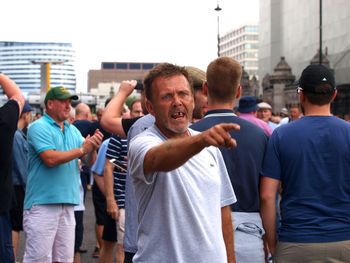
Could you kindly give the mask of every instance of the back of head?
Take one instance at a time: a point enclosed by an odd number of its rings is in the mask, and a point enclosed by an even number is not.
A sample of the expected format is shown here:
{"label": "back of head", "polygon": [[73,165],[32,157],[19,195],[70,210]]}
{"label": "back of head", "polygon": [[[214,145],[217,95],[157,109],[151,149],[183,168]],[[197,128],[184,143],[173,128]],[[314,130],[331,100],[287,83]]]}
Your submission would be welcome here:
{"label": "back of head", "polygon": [[334,93],[336,92],[336,89],[334,75],[330,69],[325,66],[321,64],[313,64],[306,67],[303,71],[299,80],[299,86],[302,90],[304,95],[308,99],[311,104],[319,105],[323,105],[328,104],[332,101]]}
{"label": "back of head", "polygon": [[243,113],[249,113],[256,112],[258,109],[257,100],[255,96],[242,96],[239,101],[239,105],[237,109],[238,112]]}
{"label": "back of head", "polygon": [[188,81],[189,82],[193,93],[193,87],[191,79],[189,77],[188,71],[183,67],[179,66],[169,63],[163,63],[159,64],[149,71],[149,72],[145,77],[143,82],[145,95],[148,100],[152,101],[152,87],[154,80],[160,77],[164,78],[168,78],[179,75],[183,75]]}
{"label": "back of head", "polygon": [[235,98],[237,90],[239,86],[242,73],[242,66],[235,60],[231,58],[227,57],[219,57],[213,61],[208,65],[206,74],[207,78],[208,92],[210,98],[222,102],[226,102],[231,101]]}
{"label": "back of head", "polygon": [[185,67],[188,72],[190,78],[192,82],[193,87],[195,91],[199,89],[202,89],[204,83],[206,79],[206,73],[202,70],[198,68],[191,66],[187,66]]}
{"label": "back of head", "polygon": [[79,103],[75,108],[75,116],[76,120],[87,120],[91,119],[91,112],[90,108],[87,104],[83,103]]}

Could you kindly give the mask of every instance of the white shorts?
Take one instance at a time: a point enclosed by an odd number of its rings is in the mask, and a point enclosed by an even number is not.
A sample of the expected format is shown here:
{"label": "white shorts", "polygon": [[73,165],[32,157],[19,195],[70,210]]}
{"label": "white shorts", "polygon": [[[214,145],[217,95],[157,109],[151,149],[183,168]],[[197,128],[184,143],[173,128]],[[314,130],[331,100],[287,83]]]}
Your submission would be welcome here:
{"label": "white shorts", "polygon": [[123,208],[124,209],[119,209],[119,217],[117,221],[116,220],[117,236],[117,244],[123,244],[124,242],[125,223],[125,209]]}
{"label": "white shorts", "polygon": [[74,252],[75,227],[74,206],[70,205],[55,204],[51,205],[34,205],[30,210],[24,210],[23,226],[26,237],[25,251],[23,263],[30,263],[73,262]]}

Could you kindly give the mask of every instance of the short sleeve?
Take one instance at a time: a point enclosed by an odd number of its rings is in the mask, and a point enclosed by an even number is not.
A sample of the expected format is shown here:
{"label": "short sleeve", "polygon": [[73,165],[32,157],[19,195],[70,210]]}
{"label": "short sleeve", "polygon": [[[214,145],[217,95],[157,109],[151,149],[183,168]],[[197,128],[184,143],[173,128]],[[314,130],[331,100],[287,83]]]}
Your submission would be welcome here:
{"label": "short sleeve", "polygon": [[44,127],[41,123],[37,122],[34,122],[33,124],[29,126],[28,131],[28,136],[27,134],[29,146],[30,145],[32,145],[36,153],[38,154],[44,151],[49,150],[54,150],[57,148],[56,147],[53,140],[52,139],[52,135],[51,131],[48,127]]}
{"label": "short sleeve", "polygon": [[107,144],[109,143],[103,143],[100,147],[95,162],[90,170],[100,176],[103,176],[104,169],[106,158]]}
{"label": "short sleeve", "polygon": [[221,207],[224,207],[232,204],[237,202],[237,201],[232,184],[229,177],[226,166],[223,159],[222,155],[219,149],[217,148],[212,147],[213,150],[215,150],[217,163],[219,170],[221,181]]}
{"label": "short sleeve", "polygon": [[155,136],[148,133],[141,133],[132,140],[131,141],[129,147],[128,155],[129,167],[130,173],[134,179],[138,179],[143,181],[148,184],[152,184],[156,173],[145,175],[143,167],[144,167],[144,159],[147,152],[152,148],[158,145],[163,142],[161,139]]}
{"label": "short sleeve", "polygon": [[268,144],[266,153],[264,159],[262,172],[262,176],[270,177],[274,179],[281,180],[281,169],[280,162],[279,141],[279,136],[278,129],[276,129],[270,138]]}

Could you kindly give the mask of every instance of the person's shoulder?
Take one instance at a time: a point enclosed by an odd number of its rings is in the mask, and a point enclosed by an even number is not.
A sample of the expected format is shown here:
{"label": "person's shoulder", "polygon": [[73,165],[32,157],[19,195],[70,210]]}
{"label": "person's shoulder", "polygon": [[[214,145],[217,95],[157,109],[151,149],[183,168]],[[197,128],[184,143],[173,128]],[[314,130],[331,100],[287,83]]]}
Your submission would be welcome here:
{"label": "person's shoulder", "polygon": [[[256,124],[252,122],[242,118],[237,117],[237,124],[241,125],[240,126],[240,133],[249,134],[255,134],[258,136],[265,136],[264,130]],[[265,126],[265,125],[269,127],[267,123],[257,118],[258,122]]]}
{"label": "person's shoulder", "polygon": [[163,137],[161,135],[155,127],[154,124],[153,124],[141,132],[140,132],[134,136],[130,139],[130,143],[131,143],[137,140],[152,140],[152,138],[159,138]]}
{"label": "person's shoulder", "polygon": [[[29,130],[38,129],[49,129],[51,125],[50,124],[50,123],[46,118],[45,116],[42,117],[29,124],[28,128],[28,132]],[[46,128],[43,128],[44,127]]]}
{"label": "person's shoulder", "polygon": [[149,124],[149,126],[155,122],[155,119],[153,115],[149,114],[146,115],[137,119],[133,125],[134,126],[140,125]]}
{"label": "person's shoulder", "polygon": [[15,131],[14,138],[15,142],[17,139],[17,141],[21,141],[25,140],[23,136],[21,131],[18,129]]}
{"label": "person's shoulder", "polygon": [[143,132],[153,125],[155,121],[155,119],[153,115],[149,114],[138,119],[131,127],[128,133],[128,137],[129,141],[139,134]]}
{"label": "person's shoulder", "polygon": [[85,129],[90,126],[92,122],[88,120],[77,120],[72,123],[72,124],[78,128],[80,127]]}
{"label": "person's shoulder", "polygon": [[81,136],[81,131],[73,124],[71,124],[67,123],[67,127],[71,130],[69,131],[76,133]]}
{"label": "person's shoulder", "polygon": [[1,119],[15,120],[15,118],[18,118],[19,114],[19,104],[16,100],[10,99],[1,107],[0,106]]}

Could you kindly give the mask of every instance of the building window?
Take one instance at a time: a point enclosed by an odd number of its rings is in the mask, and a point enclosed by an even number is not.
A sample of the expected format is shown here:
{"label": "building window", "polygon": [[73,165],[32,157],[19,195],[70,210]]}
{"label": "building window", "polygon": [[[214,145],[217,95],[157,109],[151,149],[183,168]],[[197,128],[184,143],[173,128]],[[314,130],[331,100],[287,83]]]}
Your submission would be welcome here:
{"label": "building window", "polygon": [[116,69],[128,69],[128,64],[126,63],[116,63]]}
{"label": "building window", "polygon": [[150,63],[144,63],[143,62],[142,67],[144,70],[148,70],[152,69],[155,65],[156,64]]}
{"label": "building window", "polygon": [[130,63],[129,68],[133,70],[137,70],[141,69],[141,64],[139,63]]}
{"label": "building window", "polygon": [[102,69],[114,69],[114,63],[103,62],[102,65]]}

